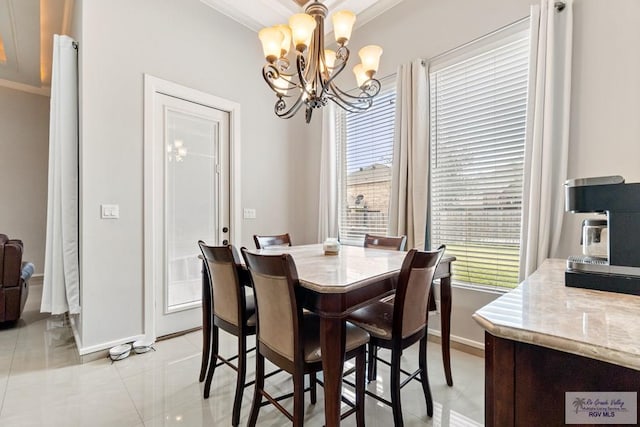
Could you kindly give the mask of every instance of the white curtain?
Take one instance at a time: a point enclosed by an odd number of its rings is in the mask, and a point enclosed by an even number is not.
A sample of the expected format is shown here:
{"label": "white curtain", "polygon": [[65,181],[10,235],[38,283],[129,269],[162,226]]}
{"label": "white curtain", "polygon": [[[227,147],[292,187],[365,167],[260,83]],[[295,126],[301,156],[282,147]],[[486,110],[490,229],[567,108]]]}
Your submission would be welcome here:
{"label": "white curtain", "polygon": [[391,198],[389,212],[389,235],[407,235],[407,249],[413,248],[424,249],[427,220],[429,164],[430,160],[429,121],[429,90],[427,69],[422,60],[416,60],[408,64],[400,65],[398,69],[393,157]]}
{"label": "white curtain", "polygon": [[54,35],[50,113],[49,158],[47,224],[44,277],[41,311],[59,314],[67,312],[74,314],[80,313],[78,250],[78,101],[77,46],[71,37]]}
{"label": "white curtain", "polygon": [[523,210],[523,232],[521,248],[521,263],[520,274],[522,279],[533,273],[545,259],[554,256],[558,248],[564,213],[564,183],[567,178],[571,81],[572,39],[572,0],[566,0],[557,5],[555,0],[542,0],[540,6],[531,6],[532,78],[529,92],[531,96],[529,106],[533,112],[532,119],[528,122],[525,173],[525,194]]}
{"label": "white curtain", "polygon": [[338,202],[336,143],[335,108],[332,103],[323,108],[321,153],[320,164],[319,193],[318,234],[318,242],[323,242],[329,237],[338,237]]}

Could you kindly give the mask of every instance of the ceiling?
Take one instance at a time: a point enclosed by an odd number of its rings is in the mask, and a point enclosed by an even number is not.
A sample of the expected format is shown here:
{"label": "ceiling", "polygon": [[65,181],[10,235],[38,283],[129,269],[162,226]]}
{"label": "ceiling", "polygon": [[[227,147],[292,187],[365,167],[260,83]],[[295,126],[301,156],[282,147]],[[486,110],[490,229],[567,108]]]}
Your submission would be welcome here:
{"label": "ceiling", "polygon": [[[303,5],[311,2],[311,0],[253,0],[249,1],[229,0],[200,0],[204,3],[251,29],[258,32],[263,27],[287,23],[290,16],[304,11]],[[345,9],[353,11],[357,16],[356,27],[369,21],[403,0],[325,0],[321,2],[329,9],[329,17],[333,11]],[[329,34],[332,30],[332,24],[330,19],[325,22],[325,31]]]}
{"label": "ceiling", "polygon": [[0,0],[0,60],[0,85],[43,95],[48,95],[50,90],[53,34],[68,34],[73,6],[73,0]]}

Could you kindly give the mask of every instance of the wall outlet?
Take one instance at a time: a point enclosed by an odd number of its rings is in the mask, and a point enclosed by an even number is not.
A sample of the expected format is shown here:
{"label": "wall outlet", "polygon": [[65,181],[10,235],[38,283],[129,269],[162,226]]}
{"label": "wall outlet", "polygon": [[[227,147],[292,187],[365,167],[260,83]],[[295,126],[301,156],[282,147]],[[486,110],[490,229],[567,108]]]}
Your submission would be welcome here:
{"label": "wall outlet", "polygon": [[256,219],[256,209],[252,208],[244,208],[244,210],[243,215],[244,219]]}
{"label": "wall outlet", "polygon": [[101,207],[101,218],[104,219],[118,219],[119,217],[119,205],[109,204],[102,204]]}

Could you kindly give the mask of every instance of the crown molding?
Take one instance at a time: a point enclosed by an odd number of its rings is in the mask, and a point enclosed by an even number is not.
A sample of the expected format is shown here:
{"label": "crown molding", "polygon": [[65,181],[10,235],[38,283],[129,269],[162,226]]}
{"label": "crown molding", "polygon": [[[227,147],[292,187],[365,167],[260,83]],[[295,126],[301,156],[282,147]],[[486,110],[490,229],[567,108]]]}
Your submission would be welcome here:
{"label": "crown molding", "polygon": [[[301,13],[304,9],[300,4],[303,0],[253,0],[249,3],[236,0],[201,0],[201,2],[256,32],[264,27],[287,22],[289,17],[295,13]],[[365,24],[404,0],[326,0],[322,2],[331,11],[342,9],[348,9],[357,14],[356,28]],[[332,32],[331,20],[327,20],[325,30],[327,34]]]}
{"label": "crown molding", "polygon": [[4,87],[41,96],[50,97],[51,93],[51,88],[46,86],[40,87],[33,86],[4,79],[0,79],[0,87]]}

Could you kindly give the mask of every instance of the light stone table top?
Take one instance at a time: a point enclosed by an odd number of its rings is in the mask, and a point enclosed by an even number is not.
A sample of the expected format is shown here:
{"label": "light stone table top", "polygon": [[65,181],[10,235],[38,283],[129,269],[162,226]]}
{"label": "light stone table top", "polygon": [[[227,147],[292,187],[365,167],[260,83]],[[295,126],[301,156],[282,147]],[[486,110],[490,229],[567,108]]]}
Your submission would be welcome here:
{"label": "light stone table top", "polygon": [[[251,253],[271,255],[286,253],[291,254],[296,265],[300,282],[303,287],[322,293],[346,293],[380,280],[398,275],[407,252],[355,246],[342,245],[338,255],[324,255],[323,244],[311,244],[307,245],[283,246],[274,246],[259,250],[250,248]],[[456,259],[445,255],[440,263],[451,262]]]}
{"label": "light stone table top", "polygon": [[364,286],[374,281],[378,281],[398,274],[407,252],[367,248],[343,245],[338,255],[324,255],[323,244],[311,244],[313,245],[285,246],[272,247],[260,250],[251,250],[249,252],[268,255],[287,253],[292,255],[297,268],[300,284],[309,289],[323,293],[345,293]]}
{"label": "light stone table top", "polygon": [[[286,253],[291,254],[294,259],[301,285],[309,289],[323,293],[342,293],[349,292],[377,281],[390,277],[396,276],[399,272],[407,252],[374,248],[366,248],[355,246],[343,245],[338,255],[324,255],[323,244],[311,244],[309,245],[285,246],[274,246],[259,250],[249,250],[253,253],[272,255]],[[455,258],[444,256],[441,262],[451,262]]]}
{"label": "light stone table top", "polygon": [[640,297],[638,296],[568,287],[564,285],[565,260],[555,259],[547,259],[540,268],[519,286],[476,312],[473,317],[482,327],[494,336],[550,348],[634,369],[640,371]]}

